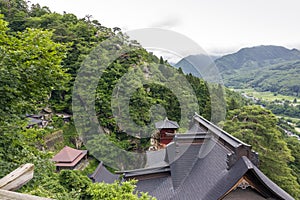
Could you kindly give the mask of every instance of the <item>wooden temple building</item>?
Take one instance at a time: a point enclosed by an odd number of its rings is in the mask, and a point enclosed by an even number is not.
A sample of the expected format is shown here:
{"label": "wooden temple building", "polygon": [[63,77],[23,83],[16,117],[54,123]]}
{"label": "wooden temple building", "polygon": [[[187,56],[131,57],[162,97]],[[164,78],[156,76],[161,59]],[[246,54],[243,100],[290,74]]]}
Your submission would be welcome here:
{"label": "wooden temple building", "polygon": [[166,118],[162,121],[156,122],[155,124],[155,128],[159,130],[159,143],[162,145],[166,145],[170,143],[172,141],[175,134],[179,127],[178,123],[174,121],[172,121],[167,118]]}
{"label": "wooden temple building", "polygon": [[81,166],[79,165],[84,162],[87,158],[87,150],[79,150],[66,146],[63,149],[53,157],[52,160],[53,161],[55,162],[56,170],[59,171],[63,169],[77,169]]}
{"label": "wooden temple building", "polygon": [[[123,175],[124,180],[138,179],[136,190],[146,192],[160,200],[182,200],[186,199],[193,200],[216,200],[243,199],[252,200],[275,199],[290,200],[294,198],[291,196],[273,182],[265,175],[261,172],[258,166],[259,162],[257,153],[252,150],[250,145],[244,143],[197,114],[195,114],[189,132],[184,134],[176,134],[171,142],[163,149],[149,154],[146,168],[117,172]],[[175,130],[178,126],[171,123],[166,119],[165,124],[161,123],[155,125],[161,130],[165,129],[169,131]]]}

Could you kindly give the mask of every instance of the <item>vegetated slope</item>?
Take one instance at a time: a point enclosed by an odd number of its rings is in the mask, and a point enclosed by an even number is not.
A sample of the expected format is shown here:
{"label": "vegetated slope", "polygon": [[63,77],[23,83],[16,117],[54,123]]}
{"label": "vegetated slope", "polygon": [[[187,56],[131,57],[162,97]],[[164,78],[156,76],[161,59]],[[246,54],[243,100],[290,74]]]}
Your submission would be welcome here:
{"label": "vegetated slope", "polygon": [[281,62],[288,61],[296,60],[300,59],[300,51],[294,49],[290,50],[284,47],[278,46],[271,46],[273,45],[265,46],[260,46],[252,47],[248,48],[244,48],[235,53],[223,56],[215,61],[220,71],[223,72],[227,70],[231,70],[245,68],[251,69],[279,63]]}
{"label": "vegetated slope", "polygon": [[[35,177],[22,188],[22,192],[58,199],[79,199],[87,196],[88,178],[77,171],[67,171],[60,173],[54,173],[54,165],[50,162],[51,152],[37,150],[36,143],[42,142],[47,129],[25,129],[22,119],[23,113],[36,111],[46,105],[51,106],[54,110],[69,112],[71,107],[71,98],[73,82],[84,59],[98,43],[112,36],[122,36],[121,32],[104,27],[100,23],[88,16],[84,19],[78,19],[75,15],[66,13],[62,14],[53,13],[46,7],[34,5],[29,9],[25,1],[19,0],[4,1],[0,0],[1,11],[4,15],[4,20],[0,19],[1,44],[0,49],[5,53],[1,65],[0,80],[5,80],[1,95],[2,95],[0,110],[4,115],[0,115],[0,140],[1,144],[0,153],[0,178],[23,163],[30,162],[35,164]],[[96,100],[95,107],[99,121],[103,127],[110,129],[110,140],[127,150],[135,150],[140,148],[145,142],[135,143],[123,132],[122,127],[117,127],[111,112],[111,100],[114,96],[113,89],[117,88],[118,80],[133,71],[137,74],[137,78],[145,79],[152,74],[157,74],[157,82],[170,79],[176,81],[174,87],[178,88],[182,83],[178,78],[181,74],[169,67],[165,61],[160,62],[157,57],[151,55],[142,48],[138,48],[114,61],[101,78],[95,96]],[[138,125],[146,125],[150,122],[152,104],[159,104],[163,106],[171,120],[179,116],[180,107],[176,106],[178,102],[170,90],[154,83],[141,85],[133,94],[130,103],[130,116]],[[216,92],[210,94],[204,81],[187,74],[186,78],[194,91],[199,104],[199,113],[209,119],[210,109],[218,106],[225,107],[217,102],[209,100],[211,96],[220,94],[223,89],[219,85],[215,88]],[[227,101],[229,110],[241,107],[243,102],[238,99],[235,92]],[[112,49],[126,48],[128,41],[120,39],[124,43],[116,43],[112,45]],[[123,86],[135,85],[138,81],[128,76]],[[293,166],[299,172],[298,159]],[[67,127],[67,131],[75,135],[75,131]],[[293,151],[297,153],[296,145],[292,145]],[[185,109],[194,113],[195,109]],[[289,154],[289,150],[285,149],[284,153]],[[95,193],[100,194],[99,190],[95,189]],[[275,181],[281,183],[282,178]],[[115,94],[121,94],[121,89]],[[114,151],[108,151],[117,156]],[[292,187],[295,185],[283,183]],[[104,55],[101,60],[108,58]],[[87,76],[89,81],[92,76]],[[51,92],[51,100],[48,99]],[[46,30],[51,29],[53,33]],[[189,100],[190,97],[184,93]],[[27,81],[29,76],[31,81]],[[288,162],[287,158],[284,162]]]}
{"label": "vegetated slope", "polygon": [[[235,53],[226,55],[215,60],[215,64],[219,70],[224,80],[226,86],[237,88],[254,88],[259,91],[270,91],[288,95],[299,96],[300,88],[300,80],[299,76],[300,72],[300,51],[296,49],[290,50],[284,47],[278,46],[273,46],[259,46],[248,48],[244,48]],[[204,56],[188,56],[175,65],[176,68],[181,68],[184,73],[190,73],[199,76],[199,74],[188,61],[191,61],[199,66],[206,65],[209,60],[214,60]]]}
{"label": "vegetated slope", "polygon": [[257,46],[259,47],[246,48],[242,49],[236,53],[224,56],[216,60],[216,64],[222,74],[226,86],[238,88],[247,88],[252,87],[259,91],[268,91],[275,92],[287,95],[293,95],[298,96],[300,91],[300,80],[299,76],[300,72],[300,52],[295,49],[290,50],[279,46]]}
{"label": "vegetated slope", "polygon": [[230,74],[223,74],[225,84],[232,87],[239,88],[247,88],[251,87],[259,91],[269,91],[286,95],[299,96],[300,88],[300,81],[299,77],[300,71],[300,60],[295,61],[289,61],[283,62],[276,64],[264,66],[260,68],[252,69],[247,70],[246,68],[238,70]]}

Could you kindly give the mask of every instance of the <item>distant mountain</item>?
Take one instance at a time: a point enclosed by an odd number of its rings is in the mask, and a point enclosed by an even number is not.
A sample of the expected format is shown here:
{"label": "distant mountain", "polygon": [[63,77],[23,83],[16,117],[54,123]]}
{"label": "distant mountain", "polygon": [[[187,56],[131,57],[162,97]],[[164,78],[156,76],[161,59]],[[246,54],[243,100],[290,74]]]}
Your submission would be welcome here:
{"label": "distant mountain", "polygon": [[177,63],[173,65],[174,67],[178,69],[181,68],[184,73],[187,74],[191,74],[197,77],[201,77],[201,76],[198,70],[203,67],[205,67],[210,65],[219,57],[215,56],[211,56],[200,54],[198,55],[191,55],[186,57],[182,59]]}
{"label": "distant mountain", "polygon": [[[300,51],[296,49],[289,49],[279,46],[269,46],[259,46],[248,48],[244,48],[235,53],[226,55],[216,59],[214,61],[221,74],[226,86],[237,88],[254,88],[259,91],[266,91],[277,92],[283,94],[300,96]],[[183,59],[174,66],[177,68],[181,67],[184,73],[191,73],[194,75],[199,77],[199,73],[195,70],[193,66],[207,65],[214,60],[204,55],[197,55],[195,56],[189,56]]]}
{"label": "distant mountain", "polygon": [[294,49],[290,50],[284,47],[279,46],[275,46],[269,45],[271,46],[259,46],[248,48],[244,48],[235,53],[223,56],[215,61],[218,67],[221,72],[228,70],[240,69],[245,67],[250,68],[254,68],[261,67],[267,65],[280,63],[280,62],[296,60],[300,59],[300,51]]}

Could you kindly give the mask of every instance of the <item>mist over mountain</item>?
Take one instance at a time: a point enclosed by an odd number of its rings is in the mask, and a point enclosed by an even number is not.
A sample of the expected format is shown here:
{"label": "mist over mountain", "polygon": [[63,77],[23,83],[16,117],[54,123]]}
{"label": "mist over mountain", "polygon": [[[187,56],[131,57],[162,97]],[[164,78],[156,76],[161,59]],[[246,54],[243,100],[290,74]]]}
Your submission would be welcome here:
{"label": "mist over mountain", "polygon": [[199,69],[214,64],[214,61],[219,57],[215,56],[211,56],[202,54],[197,54],[199,55],[191,55],[186,57],[182,59],[177,63],[173,65],[174,67],[178,69],[181,68],[184,73],[187,74],[191,74],[197,77],[201,77],[201,74],[199,73]]}

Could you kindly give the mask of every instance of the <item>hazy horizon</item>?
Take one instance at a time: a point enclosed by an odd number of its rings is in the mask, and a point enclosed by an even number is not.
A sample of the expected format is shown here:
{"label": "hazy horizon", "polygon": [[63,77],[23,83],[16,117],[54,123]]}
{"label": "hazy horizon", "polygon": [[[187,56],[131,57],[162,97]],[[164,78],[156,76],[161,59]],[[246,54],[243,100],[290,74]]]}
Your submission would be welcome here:
{"label": "hazy horizon", "polygon": [[30,3],[38,3],[42,6],[48,6],[50,10],[61,13],[64,11],[75,14],[80,18],[90,15],[97,20],[103,25],[111,28],[115,27],[119,27],[124,31],[142,28],[162,28],[178,32],[190,38],[196,42],[210,55],[222,55],[235,52],[242,48],[263,45],[270,45],[283,46],[290,49],[295,48],[300,49],[300,28],[297,24],[300,17],[298,10],[300,6],[300,2],[296,0],[276,1],[267,0],[263,1],[258,0],[246,1],[235,0],[219,1],[215,0],[207,1],[201,0],[197,1],[193,0],[179,1],[174,2],[170,0],[160,1],[156,0],[152,1],[141,1],[135,0],[125,1],[109,0],[111,1],[97,0],[79,0],[75,1],[67,0],[53,0],[49,1],[45,0],[31,0]]}

